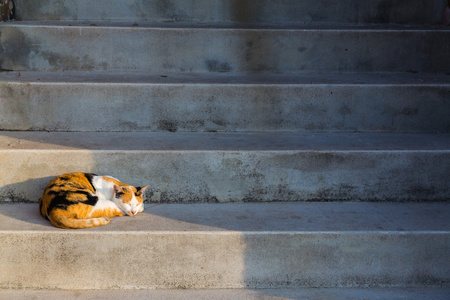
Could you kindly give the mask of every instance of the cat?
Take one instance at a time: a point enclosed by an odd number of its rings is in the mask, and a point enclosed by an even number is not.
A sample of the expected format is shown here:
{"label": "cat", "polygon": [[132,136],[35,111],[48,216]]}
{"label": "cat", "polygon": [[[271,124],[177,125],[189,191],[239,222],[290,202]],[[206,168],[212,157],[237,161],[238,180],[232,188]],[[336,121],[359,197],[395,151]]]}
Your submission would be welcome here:
{"label": "cat", "polygon": [[0,0],[0,21],[3,21],[14,20],[15,16],[15,5],[13,1],[14,0]]}
{"label": "cat", "polygon": [[109,176],[100,176],[95,174],[78,172],[65,174],[53,179],[47,186],[42,196],[39,201],[39,206],[40,214],[51,222],[54,226],[66,229],[73,229],[88,228],[106,225],[110,223],[110,217],[127,215],[133,216],[144,210],[143,197],[143,193],[150,186],[136,187],[125,184],[114,178]]}

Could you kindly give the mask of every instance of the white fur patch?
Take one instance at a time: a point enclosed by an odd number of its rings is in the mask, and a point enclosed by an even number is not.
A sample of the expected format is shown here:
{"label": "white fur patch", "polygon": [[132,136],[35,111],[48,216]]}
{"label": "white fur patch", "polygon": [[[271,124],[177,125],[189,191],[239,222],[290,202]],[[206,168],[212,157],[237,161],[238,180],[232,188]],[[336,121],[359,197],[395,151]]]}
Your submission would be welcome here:
{"label": "white fur patch", "polygon": [[113,201],[101,199],[99,197],[99,199],[93,208],[91,214],[98,210],[102,210],[110,208],[112,209],[116,209],[120,210],[120,209]]}
{"label": "white fur patch", "polygon": [[114,202],[114,183],[105,180],[100,176],[94,176],[92,180],[92,184],[96,191],[96,196],[99,198],[93,209],[92,213],[98,210],[102,210],[110,208],[117,209],[121,210],[119,206]]}
{"label": "white fur patch", "polygon": [[102,176],[94,176],[92,183],[96,191],[96,194],[99,198],[99,200],[106,200],[113,201],[114,199],[114,183],[103,179]]}

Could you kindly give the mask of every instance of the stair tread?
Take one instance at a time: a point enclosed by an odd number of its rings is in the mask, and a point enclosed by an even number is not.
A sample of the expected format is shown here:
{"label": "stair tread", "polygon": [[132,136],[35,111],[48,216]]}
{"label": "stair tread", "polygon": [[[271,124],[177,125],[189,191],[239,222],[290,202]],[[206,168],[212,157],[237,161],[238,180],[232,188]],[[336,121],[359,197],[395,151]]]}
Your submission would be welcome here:
{"label": "stair tread", "polygon": [[[133,232],[137,234],[146,233],[214,233],[271,234],[296,233],[327,234],[331,233],[342,234],[381,234],[386,233],[393,234],[450,233],[450,206],[446,203],[394,203],[340,202],[282,203],[235,203],[213,204],[147,204],[143,213],[133,217],[122,217],[114,218],[108,226],[99,227],[81,231],[64,231],[67,233],[94,232],[113,232],[120,233]],[[65,233],[53,226],[39,215],[38,204],[18,203],[20,204],[0,204],[0,232],[23,231],[29,231],[34,232],[45,231],[60,233]]]}
{"label": "stair tread", "polygon": [[416,299],[421,300],[426,298],[431,299],[448,299],[450,292],[450,288],[440,288],[426,287],[414,288],[400,287],[398,288],[289,288],[267,289],[211,289],[197,290],[193,289],[189,290],[152,290],[148,289],[140,290],[4,290],[0,290],[0,297],[4,297],[4,299],[43,299],[48,300],[57,299],[87,299],[200,299],[234,299],[275,299],[368,299]]}
{"label": "stair tread", "polygon": [[[174,1],[162,6],[161,1],[107,2],[49,0],[39,5],[16,0],[17,18],[36,21],[2,22],[0,29],[1,42],[0,77],[0,105],[3,109],[0,125],[0,151],[2,158],[0,184],[0,298],[121,298],[125,297],[146,298],[333,298],[446,299],[450,294],[448,257],[450,234],[449,175],[450,135],[447,100],[450,90],[448,48],[449,27],[440,25],[444,0],[425,6],[387,5],[384,0],[356,5],[356,1],[343,1],[325,8],[319,2],[272,1],[251,5],[230,0],[220,4]],[[78,171],[109,174],[131,184],[152,184],[145,194],[145,211],[134,217],[115,217],[108,226],[79,230],[61,230],[40,216],[38,200],[49,181],[59,174]],[[300,287],[329,287],[334,289],[304,289]]]}
{"label": "stair tread", "polygon": [[237,30],[241,29],[246,30],[322,30],[331,30],[335,31],[344,30],[371,30],[380,31],[402,30],[409,31],[413,30],[426,31],[441,30],[446,31],[450,30],[449,26],[437,25],[416,25],[394,24],[357,24],[324,22],[320,23],[296,23],[292,22],[274,23],[240,23],[218,22],[209,23],[207,22],[161,22],[135,21],[114,21],[92,20],[79,20],[75,21],[63,20],[44,20],[40,21],[26,21],[10,22],[2,24],[2,26],[10,26],[19,27],[23,26],[46,27],[64,27],[119,28],[154,29],[176,29],[187,30],[198,29]]}
{"label": "stair tread", "polygon": [[411,73],[360,73],[356,74],[348,73],[313,73],[291,74],[227,74],[177,73],[164,72],[160,73],[132,72],[121,72],[107,73],[85,72],[70,71],[66,72],[52,72],[12,71],[7,70],[0,73],[0,82],[23,82],[37,84],[44,84],[53,83],[62,84],[66,83],[99,84],[221,84],[270,85],[378,85],[450,85],[450,76],[445,74]]}
{"label": "stair tread", "polygon": [[450,134],[418,133],[318,133],[314,134],[237,132],[179,132],[175,133],[165,132],[47,132],[17,131],[2,131],[0,135],[0,151],[27,150],[84,150],[147,151],[450,151]]}

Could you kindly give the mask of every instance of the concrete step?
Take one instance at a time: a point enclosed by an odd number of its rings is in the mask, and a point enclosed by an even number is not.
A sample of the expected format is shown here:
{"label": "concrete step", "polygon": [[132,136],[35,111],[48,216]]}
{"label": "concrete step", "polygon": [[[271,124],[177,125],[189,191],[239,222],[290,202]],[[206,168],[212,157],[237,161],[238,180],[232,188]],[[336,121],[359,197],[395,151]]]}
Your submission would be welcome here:
{"label": "concrete step", "polygon": [[450,288],[425,288],[314,288],[310,289],[306,288],[270,289],[214,289],[192,290],[151,290],[147,289],[143,290],[0,290],[0,299],[11,299],[56,300],[65,299],[69,300],[76,299],[97,300],[146,299],[164,300],[169,299],[195,299],[202,300],[219,299],[223,300],[250,299],[256,299],[270,300],[281,299],[286,300],[291,299],[326,300],[355,299],[378,300],[386,299],[395,300],[421,300],[425,299],[446,300],[450,297]]}
{"label": "concrete step", "polygon": [[155,205],[146,207],[145,211],[134,218],[128,217],[115,218],[110,225],[86,230],[62,230],[52,226],[38,214],[38,204],[0,204],[0,237],[2,241],[0,248],[0,288],[5,289],[195,289],[218,288],[303,288],[426,287],[449,287],[450,271],[448,256],[450,249],[450,205],[446,203],[303,203]]}
{"label": "concrete step", "polygon": [[85,171],[111,175],[131,184],[152,186],[147,194],[147,200],[153,202],[249,202],[274,201],[326,201],[347,200],[370,201],[447,201],[450,197],[448,178],[450,171],[450,134],[336,134],[204,133],[112,133],[0,132],[0,173],[5,175],[0,178],[0,200],[5,201],[28,201],[37,202],[45,187],[51,179],[65,172]]}
{"label": "concrete step", "polygon": [[310,132],[376,131],[391,132],[450,132],[450,75],[411,74],[357,74],[237,75],[208,75],[159,73],[153,74],[118,73],[110,74],[73,72],[1,72],[0,77],[0,130],[92,131],[221,131]]}
{"label": "concrete step", "polygon": [[121,71],[158,73],[162,72],[189,73],[230,73],[235,74],[246,73],[373,72],[413,72],[446,73],[450,72],[450,43],[450,27],[368,26],[325,26],[308,25],[288,29],[252,28],[176,27],[141,23],[137,26],[133,26],[129,23],[117,24],[93,22],[11,22],[0,25],[0,69],[20,71],[30,70],[37,71],[80,71],[117,72]]}
{"label": "concrete step", "polygon": [[119,21],[184,22],[203,23],[207,22],[228,23],[330,23],[390,23],[413,24],[436,24],[441,22],[442,14],[447,0],[410,1],[398,0],[385,1],[381,0],[361,1],[350,0],[330,1],[304,0],[300,1],[292,0],[287,1],[273,0],[246,1],[226,0],[174,0],[170,1],[148,0],[134,0],[130,1],[110,0],[98,0],[94,1],[82,0],[44,0],[36,1],[16,0],[18,18],[22,20],[96,20]]}

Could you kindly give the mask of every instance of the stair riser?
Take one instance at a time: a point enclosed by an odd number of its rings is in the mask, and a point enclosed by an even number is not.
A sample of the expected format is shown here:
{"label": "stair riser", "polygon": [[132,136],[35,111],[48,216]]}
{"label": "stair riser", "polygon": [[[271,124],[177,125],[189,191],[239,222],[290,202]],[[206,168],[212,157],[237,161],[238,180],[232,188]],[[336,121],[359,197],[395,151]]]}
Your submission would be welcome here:
{"label": "stair riser", "polygon": [[450,71],[450,43],[450,31],[408,31],[386,30],[294,30],[168,29],[129,27],[96,27],[3,25],[0,29],[1,42],[0,55],[0,68],[10,70],[58,71],[71,70],[109,72],[126,71],[160,73],[171,72],[192,73],[287,73],[310,72],[432,72],[445,73]]}
{"label": "stair riser", "polygon": [[256,1],[228,0],[193,0],[189,1],[183,0],[162,1],[156,0],[151,1],[141,0],[128,1],[112,0],[98,0],[94,1],[84,0],[71,1],[67,0],[54,0],[34,1],[16,0],[18,17],[22,20],[98,20],[139,22],[144,21],[156,22],[233,23],[319,23],[323,22],[346,23],[389,23],[412,24],[435,24],[441,21],[445,0],[412,1],[398,0],[387,1],[383,0],[361,1],[349,0],[331,1],[327,0],[285,1],[263,0]]}
{"label": "stair riser", "polygon": [[410,151],[233,151],[98,151],[76,150],[4,150],[1,154],[0,172],[5,175],[0,182],[0,198],[2,202],[15,201],[30,201],[37,202],[45,187],[52,178],[66,172],[84,171],[111,175],[131,184],[138,185],[151,184],[146,200],[154,202],[192,202],[317,201],[353,200],[370,201],[447,201],[450,197],[450,190],[448,186],[448,174],[450,174],[450,152],[446,151]]}
{"label": "stair riser", "polygon": [[0,288],[71,289],[131,289],[154,288],[160,289],[229,288],[319,287],[344,287],[437,286],[448,285],[450,278],[448,259],[450,236],[445,233],[356,232],[352,233],[244,233],[222,232],[195,233],[167,232],[152,233],[130,232],[61,231],[52,233],[42,232],[0,233],[2,243],[0,259],[2,267],[0,274]]}
{"label": "stair riser", "polygon": [[88,131],[270,131],[319,132],[354,131],[425,132],[450,132],[450,120],[447,115],[450,110],[450,85],[275,85],[253,84],[242,85],[226,84],[131,84],[33,83],[0,83],[0,130]]}

